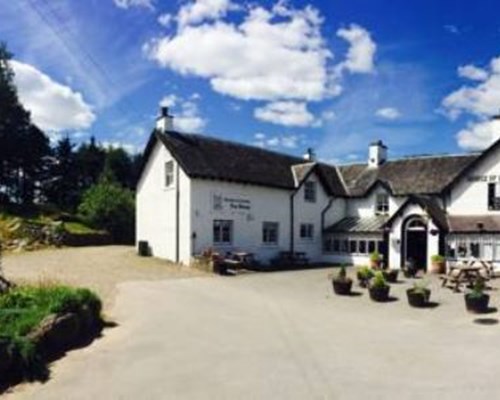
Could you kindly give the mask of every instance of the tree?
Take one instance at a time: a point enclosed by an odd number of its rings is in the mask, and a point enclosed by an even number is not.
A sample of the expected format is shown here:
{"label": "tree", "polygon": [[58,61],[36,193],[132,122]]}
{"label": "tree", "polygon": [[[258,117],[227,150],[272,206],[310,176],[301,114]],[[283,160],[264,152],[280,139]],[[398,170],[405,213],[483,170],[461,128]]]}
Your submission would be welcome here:
{"label": "tree", "polygon": [[74,211],[78,205],[81,195],[78,183],[78,176],[76,155],[74,151],[74,146],[69,137],[66,137],[58,141],[53,153],[54,157],[53,163],[50,169],[50,181],[47,185],[46,194],[48,201],[62,209],[70,211]]}
{"label": "tree", "polygon": [[106,155],[105,150],[96,144],[95,138],[92,136],[90,142],[80,146],[77,152],[77,167],[79,175],[79,184],[82,190],[85,190],[97,183],[103,171]]}
{"label": "tree", "polygon": [[20,103],[14,81],[14,72],[10,64],[13,55],[7,50],[5,43],[0,43],[0,190],[9,201],[28,203],[33,201],[36,187],[39,183],[44,166],[50,153],[49,141],[43,132],[36,127],[31,121],[30,115]]}
{"label": "tree", "polygon": [[108,231],[116,242],[123,243],[131,243],[134,241],[135,225],[135,197],[133,192],[128,189],[122,187],[116,182],[103,178],[97,184],[93,186],[84,193],[82,202],[78,209],[79,213],[83,216],[90,225],[99,229],[104,229]]}
{"label": "tree", "polygon": [[135,186],[134,177],[133,165],[133,161],[131,157],[124,149],[119,147],[115,148],[110,147],[106,153],[106,158],[104,168],[105,171],[108,170],[112,173],[118,183],[123,186],[127,188],[131,189]]}

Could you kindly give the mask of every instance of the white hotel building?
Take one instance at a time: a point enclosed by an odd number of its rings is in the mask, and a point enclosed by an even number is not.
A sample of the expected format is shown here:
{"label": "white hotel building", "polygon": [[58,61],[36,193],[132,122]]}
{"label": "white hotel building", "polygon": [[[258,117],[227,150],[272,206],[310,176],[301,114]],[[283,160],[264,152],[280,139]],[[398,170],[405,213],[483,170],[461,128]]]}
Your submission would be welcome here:
{"label": "white hotel building", "polygon": [[282,251],[305,252],[311,262],[368,264],[370,252],[378,250],[391,268],[398,268],[412,258],[420,268],[427,268],[433,255],[439,254],[458,259],[475,257],[500,262],[500,140],[481,153],[461,155],[413,157],[396,160],[387,159],[387,147],[379,141],[370,145],[367,163],[348,165],[331,165],[205,136],[178,133],[172,130],[172,118],[164,108],[146,148],[142,173],[137,189],[137,241],[147,241],[152,255],[188,265],[194,256],[209,248],[232,252],[241,251],[252,252],[259,261],[267,263]]}

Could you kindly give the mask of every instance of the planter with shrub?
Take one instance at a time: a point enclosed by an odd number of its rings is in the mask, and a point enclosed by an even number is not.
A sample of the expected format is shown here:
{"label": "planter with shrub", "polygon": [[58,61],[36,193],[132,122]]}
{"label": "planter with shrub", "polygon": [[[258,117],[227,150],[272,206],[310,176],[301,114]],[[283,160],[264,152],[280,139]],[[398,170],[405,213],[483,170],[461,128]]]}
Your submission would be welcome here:
{"label": "planter with shrub", "polygon": [[446,268],[445,257],[441,255],[437,254],[431,257],[431,260],[432,264],[430,270],[431,273],[438,274],[442,274],[446,272]]}
{"label": "planter with shrub", "polygon": [[431,290],[427,288],[425,284],[421,284],[415,283],[412,288],[406,290],[409,305],[413,307],[420,308],[426,307],[429,303],[430,296],[431,294]]}
{"label": "planter with shrub", "polygon": [[386,302],[389,298],[390,285],[386,281],[382,272],[378,271],[374,275],[373,279],[370,281],[369,290],[370,298],[377,302]]}
{"label": "planter with shrub", "polygon": [[488,311],[489,299],[489,294],[484,293],[485,285],[483,278],[478,278],[475,283],[471,291],[465,294],[465,303],[467,311],[474,313],[484,313]]}
{"label": "planter with shrub", "polygon": [[374,269],[379,269],[381,266],[382,261],[382,257],[379,252],[374,252],[370,254],[370,259],[371,267]]}
{"label": "planter with shrub", "polygon": [[374,271],[369,267],[365,266],[360,268],[357,272],[357,276],[358,280],[360,286],[364,288],[368,287],[368,285],[370,281],[373,277],[374,275]]}
{"label": "planter with shrub", "polygon": [[395,269],[388,269],[382,271],[385,279],[386,279],[387,282],[392,283],[396,283],[398,279],[399,270]]}
{"label": "planter with shrub", "polygon": [[334,292],[338,295],[350,295],[352,286],[352,279],[347,276],[346,270],[345,266],[341,266],[341,267],[337,275],[332,279],[332,283]]}

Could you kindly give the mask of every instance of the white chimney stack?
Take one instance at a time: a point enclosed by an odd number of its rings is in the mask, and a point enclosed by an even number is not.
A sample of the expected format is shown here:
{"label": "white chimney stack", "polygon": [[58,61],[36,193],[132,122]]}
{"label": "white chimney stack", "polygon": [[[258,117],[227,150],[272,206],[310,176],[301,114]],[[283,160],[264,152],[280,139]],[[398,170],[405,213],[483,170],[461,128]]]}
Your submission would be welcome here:
{"label": "white chimney stack", "polygon": [[380,139],[378,141],[371,143],[369,147],[369,158],[368,163],[369,167],[377,167],[384,163],[387,159],[387,148]]}
{"label": "white chimney stack", "polygon": [[157,117],[156,124],[156,129],[163,133],[170,131],[173,131],[173,116],[169,115],[169,112],[168,107],[162,106],[160,110],[160,115],[161,116]]}
{"label": "white chimney stack", "polygon": [[314,151],[312,148],[308,148],[306,154],[303,155],[303,159],[311,162],[316,161],[316,156]]}

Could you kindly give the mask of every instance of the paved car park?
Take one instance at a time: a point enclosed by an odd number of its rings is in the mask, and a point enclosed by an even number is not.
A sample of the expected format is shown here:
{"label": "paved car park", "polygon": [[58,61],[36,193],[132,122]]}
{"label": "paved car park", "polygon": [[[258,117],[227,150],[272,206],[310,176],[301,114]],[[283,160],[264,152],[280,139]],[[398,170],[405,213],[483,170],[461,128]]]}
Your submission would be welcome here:
{"label": "paved car park", "polygon": [[[500,333],[496,312],[482,316],[482,325],[474,321],[478,318],[465,312],[463,296],[440,287],[437,279],[431,279],[432,300],[439,304],[434,308],[410,309],[404,296],[408,282],[392,285],[393,301],[381,304],[373,303],[364,289],[354,288],[360,295],[345,298],[333,295],[328,277],[332,268],[290,272],[245,274],[234,277],[218,277],[212,276],[160,281],[138,281],[119,284],[115,304],[110,314],[119,326],[106,330],[103,337],[87,348],[71,352],[53,365],[49,382],[23,385],[7,395],[8,399],[265,399],[394,399],[438,398],[443,399],[493,399],[500,393],[498,345]],[[500,303],[500,293],[492,290],[492,307]]]}

